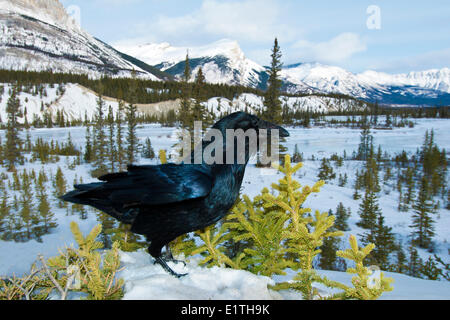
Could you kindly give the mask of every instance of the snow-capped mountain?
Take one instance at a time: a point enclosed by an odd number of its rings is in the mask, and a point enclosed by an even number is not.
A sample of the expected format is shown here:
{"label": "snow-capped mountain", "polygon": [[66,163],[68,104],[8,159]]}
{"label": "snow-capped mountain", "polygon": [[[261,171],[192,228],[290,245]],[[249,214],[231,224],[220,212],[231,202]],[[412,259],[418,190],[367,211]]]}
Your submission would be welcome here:
{"label": "snow-capped mountain", "polygon": [[134,69],[139,77],[156,80],[165,77],[160,71],[136,59],[119,52],[110,46],[95,38],[80,28],[74,19],[70,17],[60,2],[56,0],[0,0],[0,68],[6,69],[36,71],[52,70],[54,72],[67,72],[82,74],[87,74],[92,77],[98,77],[103,75],[118,76],[130,76]]}
{"label": "snow-capped mountain", "polygon": [[226,40],[222,40],[206,46],[196,47],[174,47],[167,43],[155,44],[133,45],[135,46],[117,45],[117,49],[136,57],[157,68],[176,77],[180,77],[184,71],[184,63],[187,53],[189,54],[190,64],[193,78],[201,66],[207,82],[213,83],[258,87],[262,81],[265,68],[245,57],[243,52],[236,41]]}
{"label": "snow-capped mountain", "polygon": [[[432,70],[393,75],[374,71],[368,71],[358,74],[352,73],[339,67],[325,65],[317,63],[301,63],[284,67],[281,74],[285,90],[290,93],[337,93],[350,96],[372,102],[394,105],[450,105],[450,69]],[[118,45],[118,49],[138,58],[155,67],[176,77],[180,77],[184,70],[184,61],[188,51],[193,77],[201,66],[208,82],[213,83],[222,83],[249,86],[262,89],[266,89],[268,76],[266,68],[247,58],[236,41],[222,40],[205,46],[195,47],[173,47],[167,43],[157,44],[131,45]]]}
{"label": "snow-capped mountain", "polygon": [[411,72],[407,74],[402,74],[392,75],[384,73],[372,71],[367,71],[357,76],[362,80],[372,81],[381,85],[397,85],[402,84],[406,86],[415,86],[450,93],[450,68],[444,68],[442,69],[434,69],[418,72]]}
{"label": "snow-capped mountain", "polygon": [[[268,77],[267,68],[247,58],[237,42],[232,40],[224,39],[208,45],[196,47],[175,47],[167,43],[156,44],[152,43],[141,45],[116,45],[117,49],[141,60],[179,79],[184,73],[186,53],[188,55],[193,79],[201,66],[206,81],[210,83],[248,86],[261,89],[265,89],[267,85],[267,81]],[[285,91],[296,92],[312,93],[317,91],[301,81],[295,79],[291,79],[289,74],[282,74]]]}
{"label": "snow-capped mountain", "polygon": [[441,105],[450,103],[450,69],[446,68],[439,70],[432,70],[393,75],[385,73],[373,71],[367,71],[359,74],[355,74],[338,67],[324,65],[317,63],[306,63],[287,67],[282,72],[291,78],[301,82],[323,92],[344,94],[372,102],[378,102],[386,104],[403,105]]}

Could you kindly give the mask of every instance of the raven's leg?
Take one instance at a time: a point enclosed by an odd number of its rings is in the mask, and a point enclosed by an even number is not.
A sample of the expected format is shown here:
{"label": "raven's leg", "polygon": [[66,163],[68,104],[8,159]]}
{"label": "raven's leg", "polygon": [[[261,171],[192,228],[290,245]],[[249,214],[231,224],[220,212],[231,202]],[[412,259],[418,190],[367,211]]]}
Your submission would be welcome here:
{"label": "raven's leg", "polygon": [[173,255],[172,251],[169,244],[168,244],[165,246],[166,250],[166,256],[165,261],[168,262],[179,263],[183,263],[185,267],[186,266],[186,262],[184,261],[175,259]]}
{"label": "raven's leg", "polygon": [[169,260],[173,261],[174,259],[172,252],[170,248],[170,245],[168,244],[165,245],[166,253],[166,257],[167,259],[165,260]]}
{"label": "raven's leg", "polygon": [[162,258],[161,257],[161,253],[162,245],[158,245],[157,246],[155,242],[152,242],[150,246],[148,248],[148,252],[149,252],[151,256],[155,258],[155,264],[157,263],[161,265],[165,271],[174,276],[178,278],[179,278],[184,276],[188,274],[179,274],[173,271],[168,265],[166,261]]}

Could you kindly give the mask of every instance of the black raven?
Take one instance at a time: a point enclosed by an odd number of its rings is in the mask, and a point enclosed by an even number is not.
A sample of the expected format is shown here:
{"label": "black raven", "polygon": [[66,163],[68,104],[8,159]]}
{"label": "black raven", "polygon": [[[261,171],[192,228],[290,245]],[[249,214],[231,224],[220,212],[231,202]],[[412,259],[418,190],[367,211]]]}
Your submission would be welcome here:
{"label": "black raven", "polygon": [[[65,201],[92,206],[104,212],[122,222],[131,225],[131,231],[138,234],[145,235],[150,242],[148,251],[163,268],[172,275],[179,277],[167,264],[161,256],[161,251],[164,246],[179,236],[194,231],[202,229],[215,223],[228,214],[238,198],[246,165],[251,155],[249,151],[249,139],[245,139],[245,164],[238,160],[236,142],[233,147],[234,162],[226,164],[227,144],[226,136],[230,129],[235,130],[240,129],[244,130],[253,129],[257,132],[261,129],[267,129],[269,134],[274,129],[278,129],[280,137],[286,137],[290,135],[285,129],[252,115],[242,112],[237,112],[226,117],[217,122],[212,128],[220,131],[224,137],[223,146],[223,164],[214,163],[209,165],[203,161],[201,164],[172,164],[139,166],[129,165],[127,172],[108,174],[99,178],[101,182],[73,186],[77,189],[61,197]],[[208,143],[203,142],[202,147],[206,147]]]}

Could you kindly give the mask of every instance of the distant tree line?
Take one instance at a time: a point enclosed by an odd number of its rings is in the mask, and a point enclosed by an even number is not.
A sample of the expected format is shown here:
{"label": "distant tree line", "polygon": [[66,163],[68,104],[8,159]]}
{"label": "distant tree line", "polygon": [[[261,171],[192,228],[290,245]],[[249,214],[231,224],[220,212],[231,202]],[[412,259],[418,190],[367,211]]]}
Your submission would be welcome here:
{"label": "distant tree line", "polygon": [[[95,80],[83,75],[55,73],[44,71],[40,72],[0,70],[0,83],[16,83],[20,86],[31,85],[76,83],[86,87],[98,93],[98,88],[102,88],[102,95],[135,103],[142,104],[154,103],[181,98],[183,94],[183,87],[186,85],[181,81],[160,81],[146,80],[134,78],[115,78],[105,77]],[[253,93],[259,95],[263,95],[262,91],[257,89],[241,86],[235,86],[223,84],[210,84],[203,81],[202,86],[203,94],[206,100],[213,97],[223,97],[231,100],[243,93]],[[195,83],[189,83],[188,86],[195,86]]]}

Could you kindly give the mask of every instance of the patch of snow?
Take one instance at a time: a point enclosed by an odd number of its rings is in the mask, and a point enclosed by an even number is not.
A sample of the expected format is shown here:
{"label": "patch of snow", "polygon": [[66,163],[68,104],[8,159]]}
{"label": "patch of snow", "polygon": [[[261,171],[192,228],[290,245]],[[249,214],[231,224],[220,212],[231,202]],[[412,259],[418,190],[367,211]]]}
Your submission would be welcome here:
{"label": "patch of snow", "polygon": [[[187,275],[178,279],[166,273],[160,265],[155,265],[152,259],[145,250],[132,253],[122,252],[120,256],[124,270],[117,275],[125,280],[125,291],[124,300],[301,300],[302,296],[298,291],[288,290],[275,291],[268,289],[266,285],[272,285],[276,282],[290,281],[297,273],[288,269],[285,276],[276,275],[271,278],[263,276],[258,276],[246,271],[219,267],[206,268],[198,266],[199,258],[191,258],[187,265],[168,263],[178,273],[187,273]],[[393,291],[384,293],[380,300],[392,300],[421,299],[425,300],[446,299],[450,298],[450,287],[446,282],[425,280],[414,278],[401,274],[385,272],[385,276],[394,278]],[[318,270],[318,274],[352,287],[351,280],[353,275],[342,272]],[[317,283],[313,284],[323,296],[337,292]]]}
{"label": "patch of snow", "polygon": [[144,250],[132,253],[121,252],[121,259],[124,269],[118,276],[123,278],[126,283],[124,300],[164,300],[168,299],[201,300],[270,300],[275,298],[280,299],[281,297],[278,293],[270,291],[266,286],[275,283],[269,277],[258,276],[251,273],[232,269],[215,267],[211,268],[205,268],[198,266],[199,259],[193,258],[186,266],[169,262],[170,267],[176,272],[183,273],[188,273],[188,275],[178,279],[170,275],[158,264],[154,265],[154,259]]}

